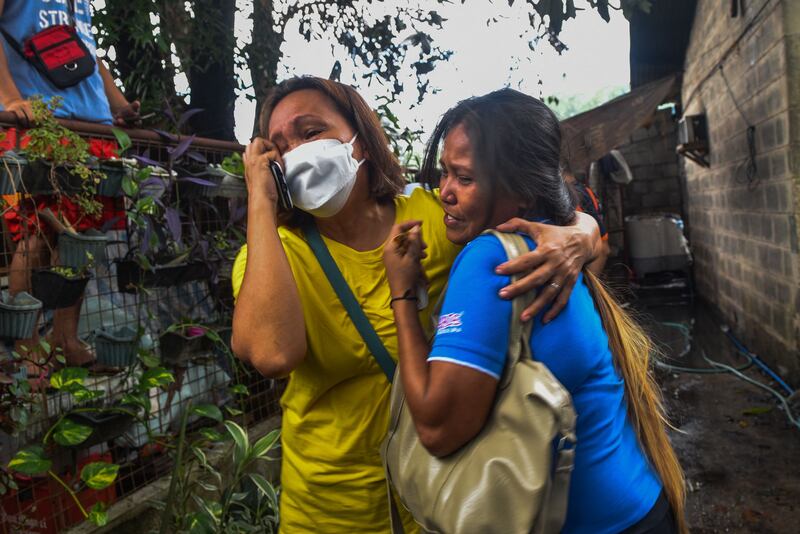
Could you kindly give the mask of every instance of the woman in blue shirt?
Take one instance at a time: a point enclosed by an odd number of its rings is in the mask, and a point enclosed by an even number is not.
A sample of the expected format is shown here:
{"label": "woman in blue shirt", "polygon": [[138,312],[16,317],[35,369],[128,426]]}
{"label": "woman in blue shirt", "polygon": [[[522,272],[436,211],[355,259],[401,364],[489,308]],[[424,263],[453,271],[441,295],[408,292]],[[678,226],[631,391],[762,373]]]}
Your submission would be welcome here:
{"label": "woman in blue shirt", "polygon": [[[443,116],[427,149],[422,175],[437,178],[449,240],[466,246],[454,262],[433,346],[429,346],[418,319],[413,289],[420,279],[419,257],[425,253],[418,222],[410,221],[397,226],[392,234],[409,233],[401,248],[393,237],[386,244],[384,259],[393,299],[392,304],[398,330],[401,373],[407,404],[422,442],[433,455],[446,456],[476,437],[488,418],[506,359],[512,303],[498,295],[510,278],[496,273],[495,266],[507,259],[503,247],[495,236],[479,234],[513,217],[536,218],[560,225],[569,224],[574,216],[574,200],[559,172],[560,134],[558,119],[541,101],[508,88],[462,102]],[[683,515],[685,493],[682,471],[665,432],[665,419],[658,390],[649,372],[650,341],[592,274],[584,270],[563,311],[553,320],[543,325],[541,312],[534,320],[531,338],[532,356],[545,364],[571,394],[577,415],[575,460],[563,533],[661,533],[685,531]],[[501,226],[503,231],[516,231],[515,224]],[[445,141],[438,163],[439,144]]]}

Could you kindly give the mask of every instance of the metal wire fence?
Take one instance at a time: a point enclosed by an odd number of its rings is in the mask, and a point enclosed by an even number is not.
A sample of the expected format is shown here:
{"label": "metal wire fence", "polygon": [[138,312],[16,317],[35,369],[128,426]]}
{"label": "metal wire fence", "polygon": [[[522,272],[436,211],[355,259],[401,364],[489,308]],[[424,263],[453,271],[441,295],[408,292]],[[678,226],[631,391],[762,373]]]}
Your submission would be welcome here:
{"label": "metal wire fence", "polygon": [[[0,113],[0,132],[13,132],[16,142],[6,144],[0,167],[0,191],[3,195],[0,241],[0,472],[0,532],[58,532],[85,519],[80,509],[89,510],[96,501],[110,505],[171,471],[171,440],[188,405],[213,404],[247,427],[279,413],[278,401],[282,384],[262,377],[233,358],[230,348],[232,306],[231,263],[244,237],[247,193],[241,178],[218,170],[225,157],[242,152],[241,145],[134,130],[126,131],[132,143],[124,155],[140,158],[135,165],[121,166],[114,159],[97,164],[104,177],[97,199],[103,204],[103,216],[91,221],[71,221],[92,254],[71,253],[69,235],[59,234],[44,212],[66,212],[59,194],[35,189],[28,181],[30,163],[8,159],[19,150],[23,136],[9,115]],[[26,474],[5,468],[19,451],[38,444],[57,477]],[[99,460],[120,466],[114,483],[98,491],[80,480],[85,465]],[[64,121],[64,125],[94,143],[119,142],[109,127]],[[152,244],[182,242],[190,252],[164,260]],[[64,432],[64,419],[91,430],[91,434],[75,445]],[[178,150],[190,171],[175,172]],[[214,420],[196,416],[193,427],[213,424]],[[160,382],[158,371],[164,369],[174,380]],[[146,410],[134,405],[144,397]],[[81,387],[68,385],[72,376]],[[149,166],[150,174],[135,174]]]}

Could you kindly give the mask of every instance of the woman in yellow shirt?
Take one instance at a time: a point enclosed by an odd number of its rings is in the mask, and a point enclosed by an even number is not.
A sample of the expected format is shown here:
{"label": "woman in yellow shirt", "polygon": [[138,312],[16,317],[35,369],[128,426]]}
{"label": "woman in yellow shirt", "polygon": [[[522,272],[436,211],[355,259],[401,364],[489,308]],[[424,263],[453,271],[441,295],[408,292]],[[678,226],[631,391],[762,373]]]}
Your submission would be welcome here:
{"label": "woman in yellow shirt", "polygon": [[[262,138],[255,138],[245,153],[248,205],[247,243],[236,260],[233,276],[235,307],[232,344],[235,353],[268,377],[290,377],[282,402],[281,532],[389,532],[389,511],[379,447],[388,427],[390,383],[353,324],[305,239],[304,225],[314,222],[342,275],[391,357],[397,360],[397,334],[389,302],[391,297],[382,261],[383,245],[395,223],[411,219],[422,221],[423,240],[430,245],[422,265],[427,281],[429,303],[419,302],[421,323],[429,324],[430,312],[442,291],[458,249],[446,239],[442,208],[435,194],[418,188],[409,196],[399,195],[405,180],[375,114],[353,88],[331,81],[303,76],[280,83],[264,105],[260,119]],[[556,313],[584,262],[593,256],[598,237],[594,222],[583,217],[576,228],[545,227],[517,220],[511,227],[531,233],[539,244],[538,253],[505,267],[522,271],[541,264],[521,285],[510,290],[508,296],[550,280],[551,285],[525,314],[531,316],[558,294],[552,313]],[[270,160],[282,164],[296,208],[290,213],[278,213],[278,196],[269,167]],[[404,517],[409,532],[415,531],[410,517]]]}

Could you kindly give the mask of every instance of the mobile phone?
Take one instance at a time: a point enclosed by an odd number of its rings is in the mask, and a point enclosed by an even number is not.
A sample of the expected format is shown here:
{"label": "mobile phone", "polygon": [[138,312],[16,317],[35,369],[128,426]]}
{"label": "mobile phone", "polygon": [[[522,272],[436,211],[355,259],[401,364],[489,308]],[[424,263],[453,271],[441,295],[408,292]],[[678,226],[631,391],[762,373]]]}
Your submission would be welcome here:
{"label": "mobile phone", "polygon": [[141,127],[143,121],[150,119],[156,116],[155,112],[141,115],[136,115],[131,117],[123,118],[126,126],[133,127]]}
{"label": "mobile phone", "polygon": [[279,208],[285,211],[289,211],[293,209],[293,203],[288,188],[283,171],[279,163],[275,161],[270,160],[269,165],[275,181],[279,202]]}

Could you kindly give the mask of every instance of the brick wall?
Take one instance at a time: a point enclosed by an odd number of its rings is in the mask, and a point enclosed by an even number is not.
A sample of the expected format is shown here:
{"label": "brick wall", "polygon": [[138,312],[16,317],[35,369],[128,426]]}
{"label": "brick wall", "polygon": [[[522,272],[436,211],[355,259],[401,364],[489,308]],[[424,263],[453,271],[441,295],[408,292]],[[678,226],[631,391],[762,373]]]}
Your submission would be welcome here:
{"label": "brick wall", "polygon": [[[800,3],[792,0],[767,0],[749,3],[744,17],[734,18],[718,2],[699,2],[686,59],[682,95],[685,114],[707,114],[710,142],[710,168],[704,168],[686,160],[682,162],[686,179],[686,204],[690,237],[695,259],[695,272],[699,293],[717,307],[740,338],[794,384],[800,387],[800,261],[798,253],[797,222],[799,213],[798,182],[800,172]],[[754,124],[757,172],[755,180],[747,181],[748,146],[746,132],[748,124]],[[767,5],[755,24],[733,49],[734,42],[763,5]],[[716,65],[730,48],[722,66],[730,87],[730,92]]]}

